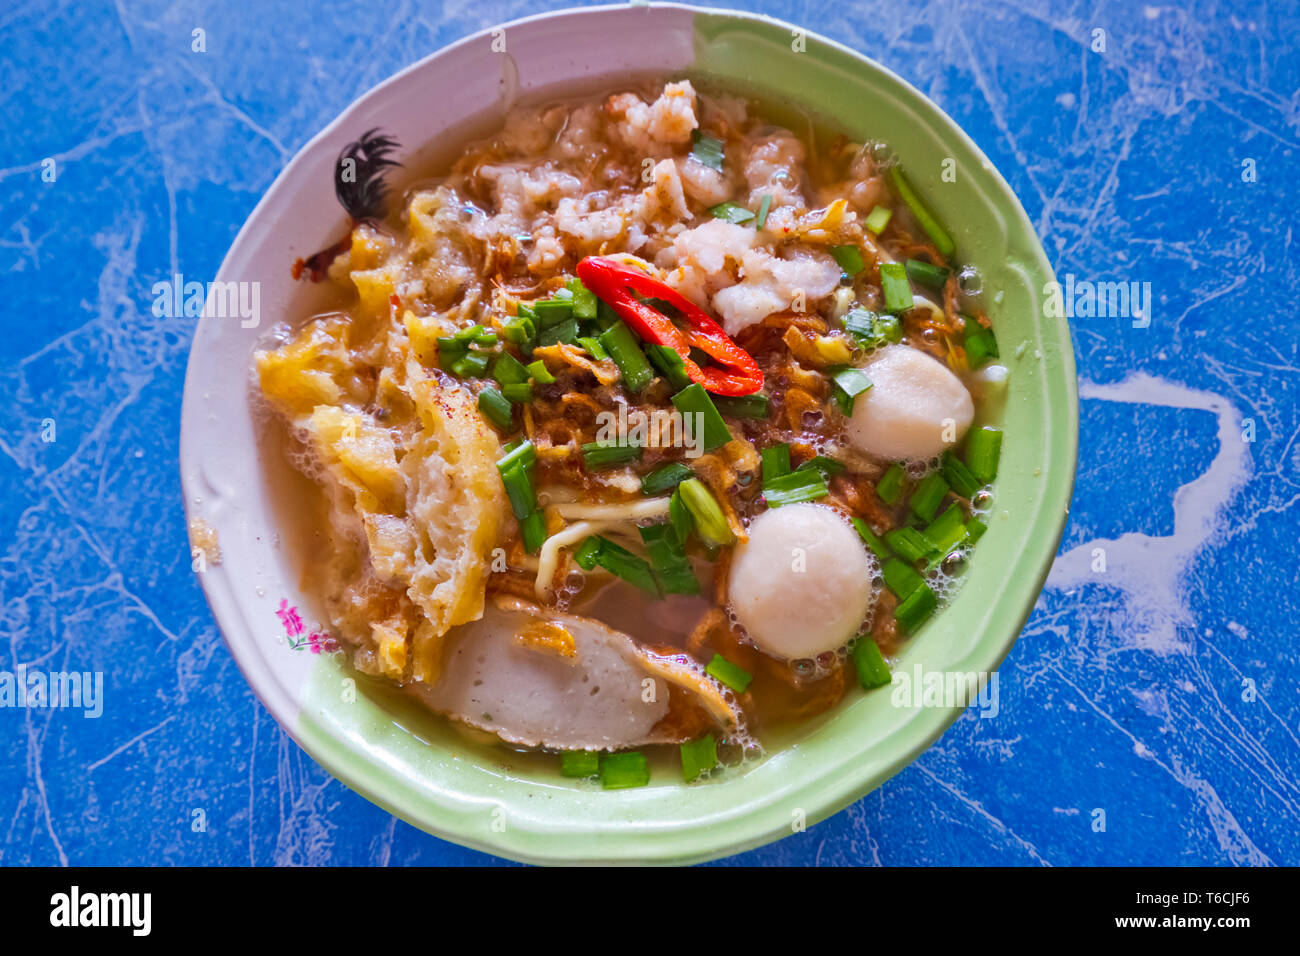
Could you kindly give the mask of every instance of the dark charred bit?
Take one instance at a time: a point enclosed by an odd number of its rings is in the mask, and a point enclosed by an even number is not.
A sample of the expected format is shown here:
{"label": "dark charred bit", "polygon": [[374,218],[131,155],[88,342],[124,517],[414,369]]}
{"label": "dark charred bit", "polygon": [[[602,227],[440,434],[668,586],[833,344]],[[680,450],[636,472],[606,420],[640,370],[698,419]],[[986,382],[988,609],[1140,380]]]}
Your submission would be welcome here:
{"label": "dark charred bit", "polygon": [[335,258],[349,248],[351,243],[351,229],[345,236],[334,244],[315,253],[306,259],[298,258],[291,268],[291,275],[294,280],[301,279],[305,273],[312,283],[317,283],[323,281],[327,275],[329,267]]}
{"label": "dark charred bit", "polygon": [[335,191],[339,202],[356,222],[384,218],[386,211],[387,185],[384,178],[388,168],[402,165],[389,157],[400,146],[395,139],[375,128],[363,133],[359,139],[345,146],[339,155],[335,170]]}

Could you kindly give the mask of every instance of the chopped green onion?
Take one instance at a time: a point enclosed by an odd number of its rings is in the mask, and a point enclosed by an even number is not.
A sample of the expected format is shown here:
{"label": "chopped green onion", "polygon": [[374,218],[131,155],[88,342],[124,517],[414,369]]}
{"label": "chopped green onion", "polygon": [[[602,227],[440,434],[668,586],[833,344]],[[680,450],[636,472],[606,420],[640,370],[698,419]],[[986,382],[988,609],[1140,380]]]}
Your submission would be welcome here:
{"label": "chopped green onion", "polygon": [[922,534],[933,546],[940,556],[946,555],[966,538],[967,534],[964,511],[955,503],[925,528]]}
{"label": "chopped green onion", "polygon": [[503,324],[504,334],[507,340],[526,351],[530,349],[536,335],[536,327],[534,319],[521,313],[506,320]]}
{"label": "chopped green onion", "polygon": [[881,234],[887,226],[893,214],[890,208],[880,205],[876,205],[867,216],[865,223],[868,230],[877,235]]}
{"label": "chopped green onion", "polygon": [[735,536],[721,507],[709,489],[697,478],[689,478],[679,483],[677,491],[693,519],[696,528],[704,542],[713,547],[731,545],[735,540]]}
{"label": "chopped green onion", "polygon": [[647,785],[650,779],[650,772],[644,755],[638,752],[608,754],[601,762],[600,771],[602,786],[606,790],[633,788]]}
{"label": "chopped green onion", "polygon": [[973,369],[979,368],[993,358],[1000,357],[993,330],[984,327],[975,319],[963,316],[964,326],[964,344],[968,365]]}
{"label": "chopped green onion", "polygon": [[715,405],[721,413],[737,418],[767,419],[771,402],[765,393],[757,392],[746,396],[718,396],[713,399]]}
{"label": "chopped green onion", "polygon": [[941,473],[935,472],[922,479],[913,492],[909,502],[912,512],[927,522],[933,519],[939,506],[950,490],[947,482]]}
{"label": "chopped green onion", "polygon": [[529,377],[527,369],[512,355],[507,352],[502,352],[497,357],[492,366],[492,376],[499,384],[504,385],[527,383]]}
{"label": "chopped green onion", "polygon": [[871,388],[873,384],[870,378],[860,369],[853,367],[844,367],[833,371],[831,375],[834,397],[843,414],[847,416],[852,414],[854,403],[857,396]]}
{"label": "chopped green onion", "polygon": [[716,739],[712,734],[707,734],[697,740],[680,745],[680,755],[684,781],[690,783],[717,766]]}
{"label": "chopped green onion", "polygon": [[533,396],[531,383],[527,382],[502,385],[501,392],[506,399],[512,403],[521,403],[526,404],[532,401]]}
{"label": "chopped green onion", "polygon": [[758,230],[764,230],[772,202],[772,196],[769,194],[764,194],[761,199],[758,213],[755,222],[755,228]]}
{"label": "chopped green onion", "polygon": [[925,535],[911,527],[902,527],[888,532],[885,536],[885,541],[903,560],[914,563],[925,559],[935,552],[936,548],[933,542]]}
{"label": "chopped green onion", "polygon": [[744,693],[752,680],[752,675],[716,652],[706,669],[707,673],[737,693]]}
{"label": "chopped green onion", "polygon": [[897,558],[891,558],[883,565],[882,572],[886,585],[900,600],[904,600],[918,587],[924,586],[924,581],[921,576],[912,566]]}
{"label": "chopped green onion", "polygon": [[544,329],[571,318],[574,310],[572,301],[560,297],[544,300],[535,301],[532,305],[540,326]]}
{"label": "chopped green onion", "polygon": [[650,496],[660,495],[675,488],[682,481],[692,477],[693,473],[690,468],[679,462],[670,462],[658,468],[644,476],[641,481],[643,494]]}
{"label": "chopped green onion", "polygon": [[703,443],[704,451],[711,451],[733,440],[731,434],[708,393],[700,383],[694,383],[672,396],[672,403],[685,416],[699,415],[703,418],[690,420],[692,427],[695,421],[702,421]]}
{"label": "chopped green onion", "polygon": [[598,337],[579,337],[576,343],[582,346],[596,361],[601,361],[609,358],[609,354],[600,342]]}
{"label": "chopped green onion", "polygon": [[763,448],[760,453],[762,468],[762,480],[765,485],[778,478],[791,473],[790,449],[788,444],[779,444]]}
{"label": "chopped green onion", "polygon": [[495,463],[499,471],[503,471],[517,463],[521,463],[525,468],[533,466],[537,459],[536,449],[531,441],[525,438],[521,438],[504,446],[506,454]]}
{"label": "chopped green onion", "polygon": [[573,551],[572,556],[575,562],[585,571],[591,571],[596,567],[598,555],[600,551],[602,539],[595,535],[590,535],[581,542],[578,548]]}
{"label": "chopped green onion", "polygon": [[487,352],[471,351],[464,354],[451,363],[448,371],[461,378],[476,377],[482,377],[489,365],[490,356]]}
{"label": "chopped green onion", "polygon": [[801,464],[795,471],[812,468],[818,470],[828,479],[845,471],[847,466],[838,460],[822,455],[818,455]]}
{"label": "chopped green onion", "polygon": [[890,558],[891,552],[882,539],[873,532],[863,519],[855,517],[850,520],[859,535],[876,557],[882,564]]}
{"label": "chopped green onion", "polygon": [[669,522],[671,526],[679,544],[684,547],[694,526],[694,520],[679,488],[674,488],[669,503]]}
{"label": "chopped green onion", "polygon": [[690,156],[706,166],[720,172],[723,170],[724,158],[724,146],[723,142],[696,129],[692,131],[692,137],[693,145]]}
{"label": "chopped green onion", "polygon": [[893,262],[880,264],[881,283],[885,308],[887,312],[899,313],[907,311],[913,307],[915,301],[905,267],[902,263]]}
{"label": "chopped green onion", "polygon": [[907,276],[913,281],[937,291],[942,290],[950,274],[950,270],[918,259],[907,259],[904,264]]}
{"label": "chopped green onion", "polygon": [[537,336],[537,347],[545,347],[560,343],[575,344],[579,335],[579,327],[576,319],[569,318],[543,329]]}
{"label": "chopped green onion", "polygon": [[550,373],[543,360],[538,359],[527,365],[526,369],[532,379],[541,384],[550,384],[556,381],[555,376]]}
{"label": "chopped green onion", "polygon": [[548,536],[542,512],[536,510],[520,521],[523,542],[526,550],[530,553],[534,553],[538,551]]}
{"label": "chopped green onion", "polygon": [[620,321],[613,325],[599,336],[600,343],[620,370],[624,385],[629,391],[638,392],[645,388],[654,378],[654,373],[641,349],[638,339],[628,326]]}
{"label": "chopped green onion", "polygon": [[966,528],[968,539],[972,547],[987,530],[987,525],[978,517],[972,517],[967,523]]}
{"label": "chopped green onion", "polygon": [[678,390],[686,388],[692,384],[681,356],[670,346],[652,344],[646,346],[645,350],[654,366],[663,374],[673,388]]}
{"label": "chopped green onion", "polygon": [[650,557],[650,566],[661,591],[667,594],[700,594],[700,584],[672,526],[666,522],[638,529]]}
{"label": "chopped green onion", "polygon": [[870,635],[861,635],[854,647],[852,656],[862,688],[869,690],[891,684],[891,673],[878,646]]}
{"label": "chopped green onion", "polygon": [[565,751],[560,754],[561,762],[561,774],[566,777],[585,778],[594,776],[599,773],[599,754],[594,751]]}
{"label": "chopped green onion", "polygon": [[899,166],[895,165],[890,170],[891,180],[895,188],[925,232],[929,235],[935,246],[943,256],[950,257],[955,250],[955,243],[939,221],[922,201]]}
{"label": "chopped green onion", "polygon": [[497,464],[514,516],[521,521],[536,511],[537,503],[530,477],[523,460],[514,460],[505,465],[510,455]]}
{"label": "chopped green onion", "polygon": [[1002,436],[1002,431],[987,426],[971,431],[966,438],[966,464],[976,479],[985,484],[992,482],[997,476]]}
{"label": "chopped green onion", "polygon": [[937,607],[937,598],[932,589],[925,583],[920,583],[898,606],[895,611],[895,617],[904,632],[910,634],[925,621]]}
{"label": "chopped green onion", "polygon": [[851,276],[855,276],[866,267],[860,251],[856,245],[846,244],[834,246],[830,249],[831,254],[844,272]]}
{"label": "chopped green onion", "polygon": [[659,597],[659,590],[649,563],[626,549],[604,537],[598,537],[599,546],[594,553],[594,562],[618,577],[646,591],[655,597]]}
{"label": "chopped green onion", "polygon": [[902,465],[895,462],[885,473],[878,482],[876,490],[879,497],[887,504],[892,505],[898,502],[903,492],[906,481],[906,472]]}
{"label": "chopped green onion", "polygon": [[798,470],[764,483],[763,496],[769,507],[775,508],[790,504],[815,500],[826,496],[830,492],[825,477],[817,468],[797,469]]}
{"label": "chopped green onion", "polygon": [[598,300],[594,293],[587,289],[580,279],[573,277],[566,284],[566,288],[573,294],[572,307],[573,315],[581,319],[593,320],[597,317],[598,307]]}
{"label": "chopped green onion", "polygon": [[959,496],[969,499],[980,489],[980,483],[961,460],[950,451],[946,451],[942,458],[942,472],[951,487]]}
{"label": "chopped green onion", "polygon": [[614,442],[593,442],[582,445],[582,450],[585,468],[589,471],[596,471],[627,464],[640,459],[643,450],[641,446]]}
{"label": "chopped green onion", "polygon": [[877,314],[861,308],[855,308],[845,315],[843,322],[846,331],[850,332],[864,348],[877,348],[887,342],[898,342],[902,336],[902,329],[897,317],[889,314]]}
{"label": "chopped green onion", "polygon": [[712,207],[708,210],[714,218],[736,225],[742,224],[755,218],[754,213],[744,207],[732,202],[725,202]]}
{"label": "chopped green onion", "polygon": [[501,392],[494,388],[488,387],[478,393],[478,406],[480,410],[494,425],[503,430],[509,430],[513,425],[513,417],[511,403]]}

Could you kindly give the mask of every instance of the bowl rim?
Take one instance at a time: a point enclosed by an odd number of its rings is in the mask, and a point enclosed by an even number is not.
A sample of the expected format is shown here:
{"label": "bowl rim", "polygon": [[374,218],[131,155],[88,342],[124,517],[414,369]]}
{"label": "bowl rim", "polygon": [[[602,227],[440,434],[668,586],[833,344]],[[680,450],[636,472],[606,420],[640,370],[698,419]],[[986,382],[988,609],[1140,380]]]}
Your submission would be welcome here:
{"label": "bowl rim", "polygon": [[[455,826],[455,815],[439,804],[406,800],[402,781],[385,782],[389,769],[366,764],[352,747],[317,745],[314,729],[304,725],[305,709],[274,674],[267,661],[239,653],[228,635],[236,625],[238,611],[226,604],[227,595],[214,594],[209,575],[198,576],[221,635],[249,686],[287,734],[330,774],[374,804],[437,837],[467,847],[522,862],[696,862],[742,852],[789,834],[789,825],[744,827],[750,808],[742,808],[740,836],[717,823],[690,831],[699,842],[690,849],[651,846],[636,840],[634,852],[572,852],[558,844],[573,835],[548,831],[531,834],[548,846],[543,850],[510,839],[481,839]],[[979,160],[998,191],[999,207],[1009,214],[1009,226],[1031,237],[1032,264],[1053,281],[1055,274],[1035,230],[1014,190],[970,136],[923,92],[871,57],[814,31],[765,14],[673,2],[632,4],[640,10],[676,11],[697,17],[755,22],[799,32],[877,72],[922,104],[941,131]],[[1055,515],[1055,527],[1037,538],[1046,557],[1033,564],[1032,587],[1024,587],[1004,638],[985,651],[984,671],[995,672],[1010,651],[1029,617],[1046,580],[1065,527],[1076,474],[1078,435],[1078,396],[1073,347],[1065,317],[1057,321],[1065,405],[1056,412],[1069,418],[1062,458],[1054,462],[1064,466],[1069,480],[1055,482],[1043,492],[1040,514]],[[590,7],[567,7],[493,24],[434,50],[363,92],[293,154],[249,214],[222,261],[216,276],[223,276],[236,251],[305,159],[345,126],[350,126],[386,91],[438,58],[491,36],[496,31],[554,19],[627,11],[627,4],[604,4]],[[822,788],[808,801],[810,825],[838,812],[894,776],[926,750],[964,713],[965,705],[927,708],[925,729],[910,746],[900,747],[883,765],[856,773],[850,764],[843,773],[818,781]],[[187,524],[198,515],[193,484],[185,466],[190,457],[185,425],[193,370],[201,361],[192,341],[186,372],[179,461]],[[695,63],[695,72],[707,72],[707,68]]]}

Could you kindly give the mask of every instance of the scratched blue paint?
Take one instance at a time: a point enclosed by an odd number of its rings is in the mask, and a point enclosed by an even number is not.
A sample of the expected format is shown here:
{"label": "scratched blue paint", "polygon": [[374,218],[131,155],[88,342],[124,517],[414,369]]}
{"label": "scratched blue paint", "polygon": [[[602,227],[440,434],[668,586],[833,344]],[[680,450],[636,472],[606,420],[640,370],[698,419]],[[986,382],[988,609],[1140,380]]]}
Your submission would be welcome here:
{"label": "scratched blue paint", "polygon": [[[872,54],[930,94],[977,140],[1019,193],[1061,275],[1153,283],[1152,325],[1136,330],[1129,319],[1078,319],[1073,327],[1084,397],[1080,468],[1073,510],[1052,583],[1000,675],[1001,712],[990,720],[969,712],[915,764],[848,811],[778,844],[727,861],[746,864],[941,864],[1300,863],[1296,550],[1298,475],[1295,211],[1300,119],[1300,21],[1288,4],[1200,2],[1175,6],[1039,2],[771,3],[757,6]],[[245,216],[293,152],[360,92],[423,55],[482,26],[563,3],[490,0],[470,5],[263,2],[253,6],[128,0],[115,4],[15,3],[0,14],[1,361],[0,366],[0,668],[103,670],[109,677],[104,717],[90,721],[71,711],[0,709],[0,863],[490,863],[399,823],[328,777],[281,732],[249,692],[220,639],[190,570],[176,469],[180,393],[193,320],[152,317],[150,285],[177,272],[210,279]],[[207,53],[190,52],[193,28],[206,30]],[[41,180],[43,158],[56,158],[57,181]],[[1096,547],[1109,556],[1106,572],[1090,571]],[[56,441],[41,441],[43,420],[55,420]],[[1242,181],[1243,161],[1254,160],[1257,182]],[[1254,420],[1255,442],[1240,442],[1245,419]],[[195,808],[206,814],[206,832],[191,830]],[[1093,832],[1094,810],[1106,811],[1106,831]]]}

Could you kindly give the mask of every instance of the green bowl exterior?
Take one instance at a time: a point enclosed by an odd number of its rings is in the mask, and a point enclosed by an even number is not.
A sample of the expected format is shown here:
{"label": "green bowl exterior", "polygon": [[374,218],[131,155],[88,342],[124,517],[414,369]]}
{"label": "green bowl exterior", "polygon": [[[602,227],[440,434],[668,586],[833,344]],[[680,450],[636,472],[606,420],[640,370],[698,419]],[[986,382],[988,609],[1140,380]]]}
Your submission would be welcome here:
{"label": "green bowl exterior", "polygon": [[[1066,519],[1074,477],[1078,426],[1076,378],[1067,322],[1044,314],[1052,271],[1031,224],[1011,189],[969,138],[931,101],[886,69],[847,48],[812,35],[803,36],[804,52],[794,52],[797,27],[740,13],[695,11],[696,75],[808,106],[853,136],[886,140],[923,196],[953,232],[961,262],[976,265],[983,277],[984,297],[1010,377],[1001,423],[1005,433],[993,511],[958,594],[901,652],[894,669],[981,673],[994,671],[1015,643],[1049,571]],[[603,792],[593,783],[571,781],[530,761],[518,765],[502,749],[479,746],[395,696],[352,690],[351,677],[335,659],[321,658],[294,733],[300,744],[347,785],[407,821],[447,840],[516,860],[546,863],[692,863],[751,849],[813,824],[863,797],[922,753],[962,713],[963,707],[895,707],[890,690],[851,694],[835,711],[760,760],[695,786],[660,773],[643,789]],[[941,160],[955,161],[956,182],[941,182]]]}

